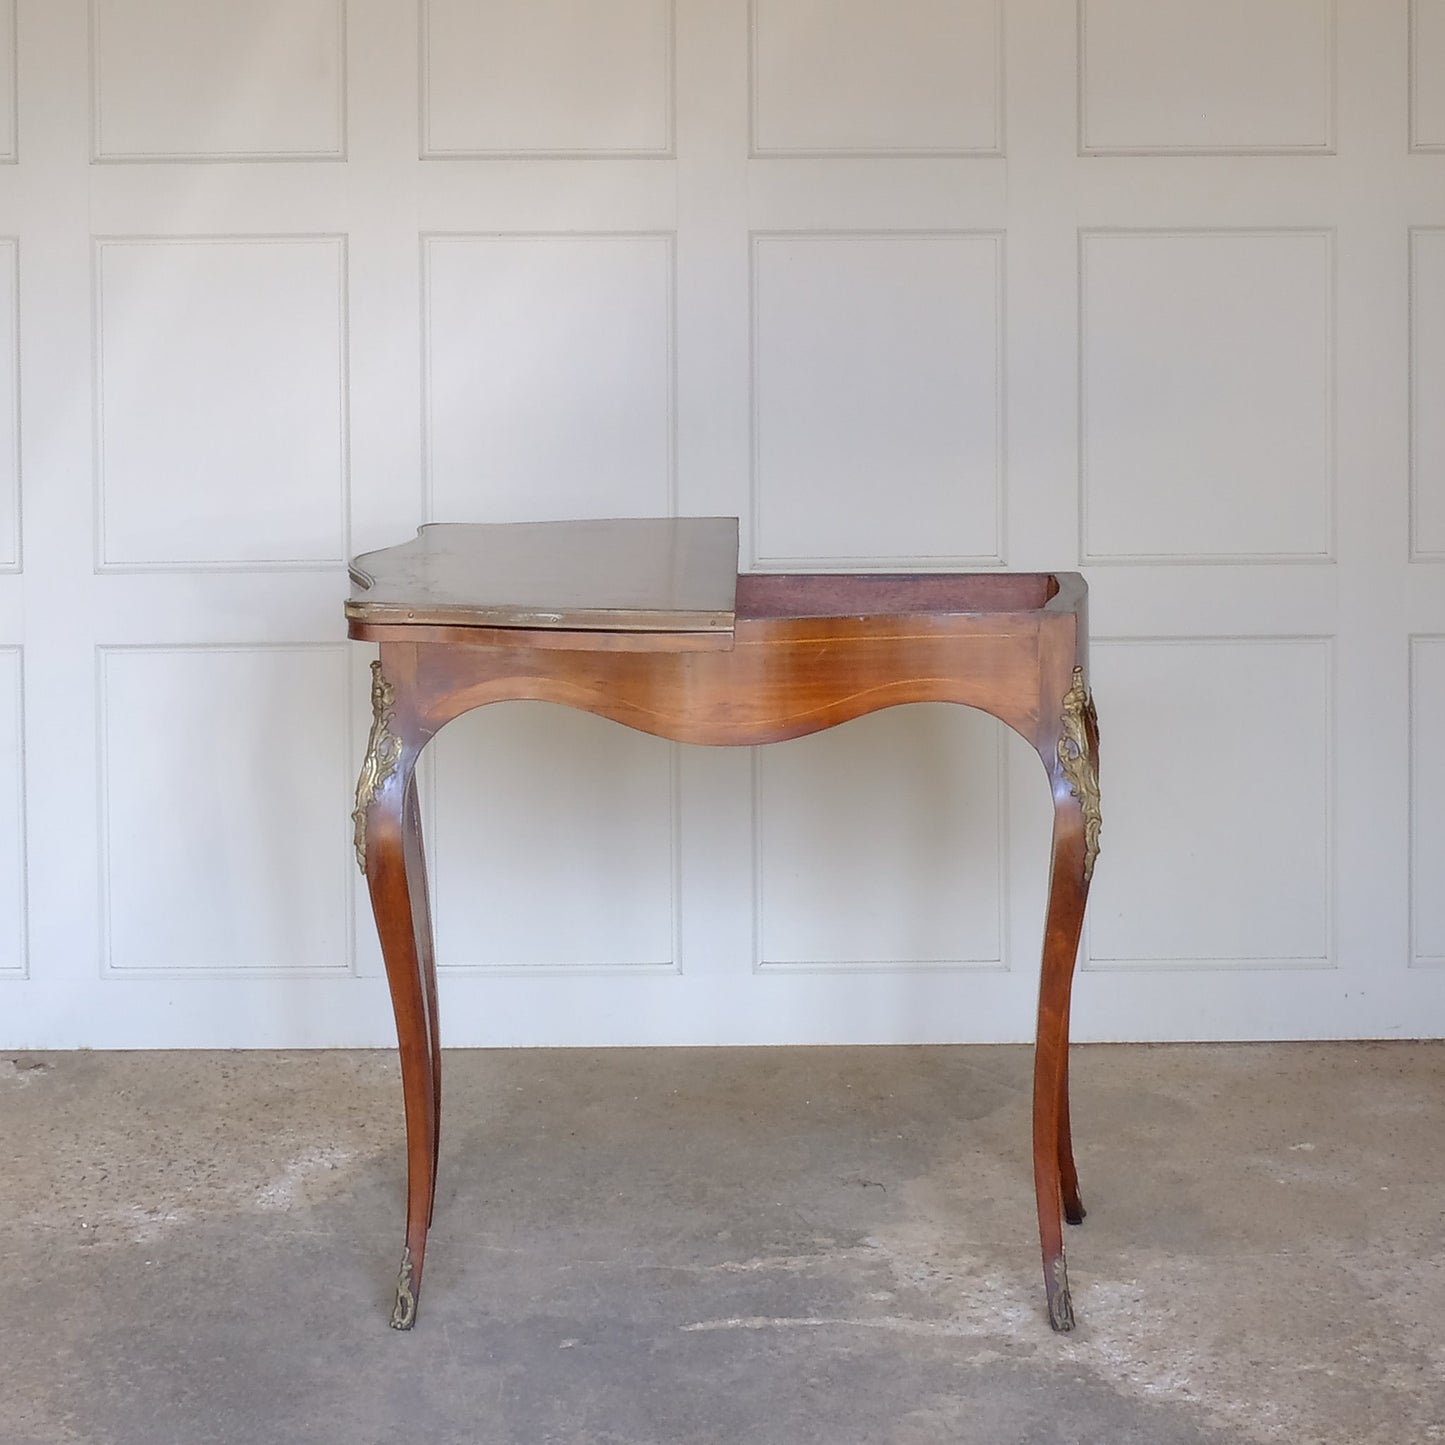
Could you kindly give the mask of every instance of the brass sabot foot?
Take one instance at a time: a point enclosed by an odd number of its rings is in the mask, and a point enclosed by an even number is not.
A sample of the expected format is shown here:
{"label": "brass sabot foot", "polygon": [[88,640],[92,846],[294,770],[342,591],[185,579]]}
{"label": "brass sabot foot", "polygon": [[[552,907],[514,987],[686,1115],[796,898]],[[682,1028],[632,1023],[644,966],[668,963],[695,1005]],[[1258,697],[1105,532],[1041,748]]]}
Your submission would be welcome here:
{"label": "brass sabot foot", "polygon": [[1065,1259],[1062,1255],[1053,1261],[1052,1272],[1047,1293],[1050,1324],[1055,1332],[1068,1332],[1074,1329],[1075,1321]]}
{"label": "brass sabot foot", "polygon": [[413,1286],[413,1266],[409,1248],[404,1248],[396,1289],[396,1297],[389,1327],[398,1330],[410,1330],[414,1325],[416,1313],[416,1299]]}

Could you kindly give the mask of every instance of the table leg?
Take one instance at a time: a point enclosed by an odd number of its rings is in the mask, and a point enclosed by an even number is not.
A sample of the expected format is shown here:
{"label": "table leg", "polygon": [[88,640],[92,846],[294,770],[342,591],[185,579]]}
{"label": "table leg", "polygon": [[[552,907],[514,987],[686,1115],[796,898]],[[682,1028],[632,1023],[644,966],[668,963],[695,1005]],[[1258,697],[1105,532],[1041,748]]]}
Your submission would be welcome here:
{"label": "table leg", "polygon": [[1055,805],[1051,875],[1041,971],[1034,1081],[1034,1167],[1040,1237],[1050,1322],[1055,1330],[1068,1331],[1075,1325],[1062,1237],[1062,1218],[1075,1225],[1085,1218],[1072,1151],[1068,1091],[1068,1039],[1071,990],[1088,891],[1099,846],[1098,732],[1093,703],[1083,683],[1082,669],[1076,669],[1062,709],[1061,729],[1051,757],[1044,756],[1054,785]]}
{"label": "table leg", "polygon": [[441,1053],[434,940],[428,881],[416,781],[414,773],[407,786],[403,835],[406,854],[406,870],[413,902],[413,919],[416,936],[416,951],[422,978],[429,1048],[432,1090],[431,1169],[432,1186],[427,1218],[428,1226],[434,1213],[440,1141],[441,1094]]}
{"label": "table leg", "polygon": [[[1087,1212],[1082,1202],[1072,1144],[1069,1096],[1069,1051],[1067,1046],[1063,1049],[1060,1073],[1059,1132],[1059,1159],[1062,1205],[1065,1222],[1072,1226],[1080,1225],[1086,1217]],[[1062,1026],[1062,1034],[1066,1044],[1069,1036],[1069,1010],[1066,1002]]]}
{"label": "table leg", "polygon": [[407,738],[405,726],[396,722],[395,691],[374,662],[373,727],[358,787],[356,812],[358,856],[367,878],[396,1020],[403,1089],[407,1150],[407,1223],[391,1326],[408,1330],[414,1324],[435,1191],[440,1114],[440,1050],[433,940],[414,772],[416,757],[425,738]]}

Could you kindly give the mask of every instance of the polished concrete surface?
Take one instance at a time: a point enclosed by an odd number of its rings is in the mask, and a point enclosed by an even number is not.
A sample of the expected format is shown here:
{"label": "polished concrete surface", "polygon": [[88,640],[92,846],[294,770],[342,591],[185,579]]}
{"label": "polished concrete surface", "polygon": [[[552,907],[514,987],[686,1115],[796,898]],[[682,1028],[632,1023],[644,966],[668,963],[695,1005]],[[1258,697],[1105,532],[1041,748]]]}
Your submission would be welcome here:
{"label": "polished concrete surface", "polygon": [[0,1440],[6,1445],[357,1445],[388,1440],[427,1445],[688,1445],[692,1442],[868,1445],[1223,1445],[1223,1441],[1408,1445],[1445,1439],[1445,1044],[1089,1047],[1075,1050],[1075,1133],[1088,1221],[1067,1234],[1079,1329],[1056,1337],[1043,1312],[1029,1164],[1029,1053],[1015,1048],[448,1053],[441,1185],[416,1330],[387,1329],[404,1210],[399,1084],[385,1053],[0,1055]]}

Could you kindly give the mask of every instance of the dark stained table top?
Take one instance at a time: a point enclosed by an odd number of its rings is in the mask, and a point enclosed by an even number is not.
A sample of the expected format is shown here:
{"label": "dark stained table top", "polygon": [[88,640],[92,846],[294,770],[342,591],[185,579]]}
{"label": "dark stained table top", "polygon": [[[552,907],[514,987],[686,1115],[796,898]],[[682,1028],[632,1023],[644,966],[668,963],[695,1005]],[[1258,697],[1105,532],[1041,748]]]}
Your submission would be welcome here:
{"label": "dark stained table top", "polygon": [[423,526],[413,541],[358,556],[350,566],[353,588],[346,605],[346,616],[358,622],[590,631],[729,633],[733,630],[738,556],[738,523],[736,518],[652,518],[491,524],[442,523]]}

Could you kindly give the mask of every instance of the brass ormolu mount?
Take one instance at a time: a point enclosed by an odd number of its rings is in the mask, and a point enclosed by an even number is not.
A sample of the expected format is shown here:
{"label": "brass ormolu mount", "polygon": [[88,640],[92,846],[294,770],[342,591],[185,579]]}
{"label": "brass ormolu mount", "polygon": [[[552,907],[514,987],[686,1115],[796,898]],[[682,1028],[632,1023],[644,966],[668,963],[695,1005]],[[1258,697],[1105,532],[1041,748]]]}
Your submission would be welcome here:
{"label": "brass ormolu mount", "polygon": [[1058,759],[1073,794],[1080,801],[1085,823],[1085,855],[1083,875],[1086,884],[1091,880],[1100,847],[1101,815],[1097,760],[1094,755],[1091,738],[1097,737],[1097,716],[1091,694],[1085,685],[1083,667],[1075,666],[1072,684],[1063,701],[1062,725],[1063,731],[1057,746]]}

